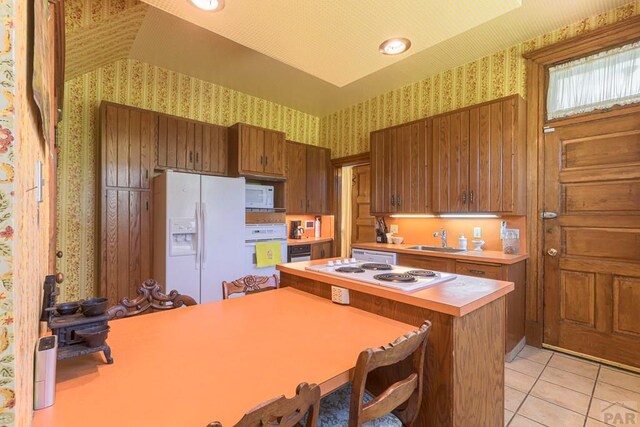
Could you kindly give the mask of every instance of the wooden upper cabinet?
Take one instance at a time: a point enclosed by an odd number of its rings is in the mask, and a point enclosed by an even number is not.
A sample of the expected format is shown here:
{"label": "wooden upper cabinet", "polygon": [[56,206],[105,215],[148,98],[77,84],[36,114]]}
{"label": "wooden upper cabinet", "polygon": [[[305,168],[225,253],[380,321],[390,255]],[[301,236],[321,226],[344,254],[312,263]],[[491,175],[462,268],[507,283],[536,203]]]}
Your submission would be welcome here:
{"label": "wooden upper cabinet", "polygon": [[156,168],[220,175],[227,175],[227,153],[228,147],[226,127],[160,114],[158,120],[158,128]]}
{"label": "wooden upper cabinet", "polygon": [[143,189],[150,189],[150,175],[153,170],[154,152],[157,124],[157,115],[152,112],[126,106],[104,102],[101,107],[102,143],[101,142],[102,186]]}
{"label": "wooden upper cabinet", "polygon": [[306,213],[311,214],[328,214],[330,211],[330,177],[331,173],[330,150],[325,148],[312,146],[306,146],[306,153],[307,177],[306,182]]}
{"label": "wooden upper cabinet", "polygon": [[377,131],[371,133],[370,145],[371,159],[371,214],[399,213],[422,213],[430,211],[430,196],[428,174],[431,153],[427,145],[428,121],[425,119]]}
{"label": "wooden upper cabinet", "polygon": [[240,123],[237,123],[229,128],[229,172],[231,176],[264,177],[274,179],[285,179],[285,133]]}
{"label": "wooden upper cabinet", "polygon": [[330,187],[331,175],[330,150],[325,148],[287,141],[286,148],[286,209],[288,214],[329,214],[331,209],[330,200]]}
{"label": "wooden upper cabinet", "polygon": [[285,174],[287,179],[286,186],[286,202],[285,207],[288,214],[306,214],[307,186],[307,164],[306,145],[287,140]]}
{"label": "wooden upper cabinet", "polygon": [[486,212],[520,214],[525,214],[525,178],[526,174],[525,143],[525,105],[521,97],[516,95],[433,117],[430,135],[433,154],[433,212]]}

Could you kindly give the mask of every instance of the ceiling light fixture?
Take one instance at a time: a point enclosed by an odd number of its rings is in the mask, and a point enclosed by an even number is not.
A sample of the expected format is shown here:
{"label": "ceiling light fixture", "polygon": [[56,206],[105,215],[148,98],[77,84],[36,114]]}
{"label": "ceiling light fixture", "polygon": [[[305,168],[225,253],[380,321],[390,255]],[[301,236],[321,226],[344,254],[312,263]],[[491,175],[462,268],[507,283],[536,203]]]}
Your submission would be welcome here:
{"label": "ceiling light fixture", "polygon": [[207,11],[217,12],[223,9],[225,4],[224,5],[224,0],[190,0],[192,4],[201,9]]}
{"label": "ceiling light fixture", "polygon": [[379,52],[386,55],[395,55],[400,54],[406,51],[410,48],[411,44],[410,40],[406,38],[393,38],[387,40],[380,44],[379,48]]}

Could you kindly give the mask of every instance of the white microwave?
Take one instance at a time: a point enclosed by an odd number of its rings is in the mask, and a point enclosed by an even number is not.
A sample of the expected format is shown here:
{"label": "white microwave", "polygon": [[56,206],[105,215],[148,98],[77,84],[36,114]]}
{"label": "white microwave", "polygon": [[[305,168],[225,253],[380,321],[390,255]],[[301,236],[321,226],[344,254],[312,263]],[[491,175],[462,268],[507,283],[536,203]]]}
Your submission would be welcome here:
{"label": "white microwave", "polygon": [[246,208],[257,208],[272,209],[274,206],[274,186],[251,184],[246,184],[246,200],[245,204]]}

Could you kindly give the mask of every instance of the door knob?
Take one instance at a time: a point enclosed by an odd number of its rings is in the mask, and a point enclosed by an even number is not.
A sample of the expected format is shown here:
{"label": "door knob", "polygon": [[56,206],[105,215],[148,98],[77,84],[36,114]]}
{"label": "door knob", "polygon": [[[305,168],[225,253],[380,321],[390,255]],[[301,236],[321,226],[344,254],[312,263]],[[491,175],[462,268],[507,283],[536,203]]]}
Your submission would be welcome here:
{"label": "door knob", "polygon": [[558,252],[556,249],[552,248],[547,251],[548,255],[549,255],[553,257],[557,256]]}
{"label": "door knob", "polygon": [[64,277],[63,273],[59,272],[55,275],[55,277],[56,283],[60,284],[64,281]]}
{"label": "door knob", "polygon": [[63,256],[63,252],[61,251],[57,251],[56,253],[56,257],[58,258],[62,258]]}

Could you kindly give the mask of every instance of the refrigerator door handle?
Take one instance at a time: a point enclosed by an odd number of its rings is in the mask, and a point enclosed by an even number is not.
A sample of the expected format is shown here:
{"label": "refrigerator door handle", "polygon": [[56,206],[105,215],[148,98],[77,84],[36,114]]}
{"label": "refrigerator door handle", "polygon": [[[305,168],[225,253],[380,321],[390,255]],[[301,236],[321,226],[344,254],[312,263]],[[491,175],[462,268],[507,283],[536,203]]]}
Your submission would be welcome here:
{"label": "refrigerator door handle", "polygon": [[202,265],[202,269],[206,269],[206,236],[205,226],[207,219],[206,203],[205,205],[204,201],[201,205],[201,219],[202,241],[201,251]]}
{"label": "refrigerator door handle", "polygon": [[202,236],[202,231],[200,221],[200,203],[196,202],[195,205],[196,241],[195,269],[196,270],[200,270],[200,251]]}

